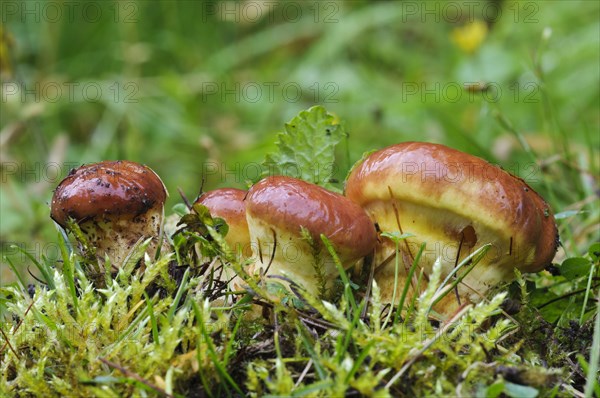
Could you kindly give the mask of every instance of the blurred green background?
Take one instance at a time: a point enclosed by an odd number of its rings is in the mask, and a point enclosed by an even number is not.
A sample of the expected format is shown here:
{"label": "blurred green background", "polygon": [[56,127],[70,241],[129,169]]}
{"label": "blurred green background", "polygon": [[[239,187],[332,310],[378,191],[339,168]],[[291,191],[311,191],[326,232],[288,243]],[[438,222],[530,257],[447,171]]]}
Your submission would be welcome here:
{"label": "blurred green background", "polygon": [[72,166],[107,159],[128,159],[148,164],[162,177],[171,194],[167,214],[179,200],[178,186],[193,200],[205,178],[204,190],[225,186],[243,187],[256,173],[255,165],[274,147],[275,133],[300,110],[320,103],[344,122],[350,135],[339,154],[338,179],[363,152],[406,140],[419,140],[443,143],[487,159],[524,178],[549,201],[554,211],[565,218],[559,219],[565,254],[574,255],[599,237],[598,185],[600,133],[600,3],[595,1],[480,1],[418,2],[417,1],[246,1],[237,2],[165,1],[82,2],[64,1],[3,1],[0,36],[2,92],[0,132],[1,182],[0,202],[1,284],[12,281],[4,255],[20,266],[31,263],[11,246],[16,244],[35,257],[57,257],[57,232],[48,215],[52,191]]}

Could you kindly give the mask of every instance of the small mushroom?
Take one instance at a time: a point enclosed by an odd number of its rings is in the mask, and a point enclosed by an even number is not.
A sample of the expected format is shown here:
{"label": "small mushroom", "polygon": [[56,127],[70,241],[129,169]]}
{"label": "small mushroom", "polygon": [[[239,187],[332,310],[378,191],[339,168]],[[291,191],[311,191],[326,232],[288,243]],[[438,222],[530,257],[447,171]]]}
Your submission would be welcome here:
{"label": "small mushroom", "polygon": [[376,239],[376,232],[373,224],[365,212],[358,206],[346,198],[316,185],[293,178],[278,176],[264,178],[249,189],[246,199],[246,213],[252,249],[256,258],[254,268],[268,275],[283,276],[300,285],[313,294],[327,293],[321,289],[330,289],[335,278],[339,275],[333,259],[322,242],[320,235],[325,235],[331,243],[344,267],[348,268],[373,250]]}
{"label": "small mushroom", "polygon": [[[419,264],[429,274],[437,258],[442,262],[442,278],[448,275],[460,261],[485,244],[491,244],[490,250],[458,286],[457,295],[447,294],[435,308],[439,313],[452,314],[461,301],[479,302],[491,288],[504,281],[513,280],[515,267],[522,272],[538,272],[551,263],[557,249],[558,235],[553,215],[547,203],[521,179],[510,174],[480,158],[441,145],[416,142],[407,142],[385,148],[369,155],[353,168],[346,182],[345,195],[364,208],[381,231],[407,233],[415,235],[400,242],[400,253],[402,260],[400,271],[400,290],[406,282],[414,286],[414,281],[406,281],[407,273],[422,243],[427,243]],[[384,237],[376,249],[374,277],[380,287],[383,299],[390,303],[393,294],[395,267],[395,243]]]}
{"label": "small mushroom", "polygon": [[[212,217],[218,217],[224,219],[228,226],[228,232],[224,238],[226,243],[236,256],[240,262],[252,256],[244,199],[246,195],[246,191],[233,188],[222,188],[202,193],[193,204],[200,204],[208,208]],[[243,284],[242,279],[237,276],[234,270],[219,260],[213,264],[214,274],[220,282],[229,283],[231,290],[238,290]]]}
{"label": "small mushroom", "polygon": [[222,188],[202,193],[194,203],[203,205],[207,207],[213,217],[218,217],[224,219],[229,228],[224,240],[235,253],[239,253],[244,257],[250,257],[252,253],[250,246],[250,240],[246,218],[246,210],[244,200],[247,192],[243,190],[232,188]]}
{"label": "small mushroom", "polygon": [[158,239],[163,217],[163,207],[168,194],[163,183],[156,173],[146,166],[130,161],[105,161],[97,163],[85,165],[73,170],[56,188],[51,202],[51,218],[64,228],[68,228],[68,221],[72,219],[76,222],[89,243],[94,247],[100,263],[104,263],[105,255],[109,258],[113,267],[121,267],[127,255],[140,238],[154,238],[148,248],[148,254],[152,257],[158,248]]}

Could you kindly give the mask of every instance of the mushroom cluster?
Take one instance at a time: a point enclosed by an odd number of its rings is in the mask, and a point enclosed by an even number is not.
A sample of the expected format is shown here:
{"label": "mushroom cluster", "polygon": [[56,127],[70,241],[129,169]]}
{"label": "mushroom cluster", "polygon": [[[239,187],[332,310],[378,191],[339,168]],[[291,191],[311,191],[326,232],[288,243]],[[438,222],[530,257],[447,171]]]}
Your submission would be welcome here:
{"label": "mushroom cluster", "polygon": [[[295,178],[278,176],[266,178],[258,182],[248,191],[230,188],[218,189],[201,194],[195,202],[207,207],[213,216],[223,218],[229,226],[225,241],[241,259],[253,259],[251,270],[267,276],[281,276],[283,280],[301,285],[311,293],[320,294],[331,287],[338,273],[333,259],[321,240],[321,235],[326,236],[336,251],[343,266],[348,268],[372,251],[377,240],[374,225],[362,208],[343,196]],[[51,217],[59,224],[68,229],[70,220],[76,223],[91,246],[95,248],[98,260],[102,264],[107,257],[115,269],[120,268],[134,245],[142,239],[153,238],[148,250],[149,255],[154,255],[159,245],[158,239],[163,217],[163,208],[167,192],[160,178],[149,167],[128,161],[107,161],[83,166],[73,171],[57,187],[52,200]],[[232,270],[224,268],[220,279],[241,284],[241,279],[236,278]]]}
{"label": "mushroom cluster", "polygon": [[[547,203],[522,180],[479,158],[441,145],[407,141],[372,153],[354,165],[346,181],[344,195],[331,192],[322,187],[291,177],[273,176],[260,180],[247,191],[229,188],[219,189],[201,194],[195,203],[206,206],[213,216],[224,218],[229,228],[224,240],[244,262],[251,264],[249,271],[275,277],[287,284],[301,284],[309,293],[325,296],[339,273],[334,259],[321,238],[327,238],[344,268],[349,268],[373,252],[373,275],[380,288],[383,301],[393,304],[393,290],[409,285],[408,295],[420,294],[413,280],[408,280],[408,271],[415,261],[416,253],[425,245],[418,264],[427,279],[436,260],[441,264],[442,277],[449,277],[461,262],[467,262],[472,254],[484,246],[490,247],[457,286],[456,295],[448,294],[433,309],[442,314],[451,315],[462,302],[479,302],[496,284],[513,279],[515,269],[525,272],[539,272],[552,261],[558,246],[558,236],[554,218]],[[153,238],[148,250],[153,255],[161,244],[158,239],[163,217],[163,207],[167,192],[160,178],[148,167],[130,161],[109,161],[79,167],[63,180],[53,195],[51,216],[60,226],[69,227],[69,219],[77,223],[102,262],[107,256],[115,267],[120,267],[134,244],[143,238]],[[401,266],[397,276],[395,264],[396,246],[386,233],[408,234],[398,247]],[[223,281],[242,283],[232,270],[225,270]]]}
{"label": "mushroom cluster", "polygon": [[[523,272],[538,272],[551,263],[557,249],[558,235],[554,218],[549,207],[543,199],[521,179],[514,176],[480,158],[441,145],[418,142],[406,142],[382,149],[367,156],[352,169],[346,182],[345,195],[365,209],[381,231],[407,233],[414,235],[400,243],[400,253],[403,264],[400,271],[400,286],[408,283],[415,289],[413,281],[406,280],[408,271],[422,243],[427,244],[419,264],[429,275],[435,260],[441,261],[442,277],[448,276],[459,263],[483,245],[491,245],[486,254],[457,287],[458,297],[448,293],[435,309],[442,314],[452,314],[462,302],[479,302],[491,288],[503,281],[513,280],[515,268]],[[395,254],[395,244],[389,238],[381,238],[374,257],[374,277],[381,289],[383,299],[390,303],[394,284],[395,265],[391,259]]]}
{"label": "mushroom cluster", "polygon": [[[325,294],[332,288],[332,283],[338,275],[334,260],[321,241],[321,235],[326,236],[336,251],[343,266],[348,268],[372,251],[376,242],[376,235],[374,224],[360,207],[343,196],[329,191],[319,186],[292,177],[274,176],[263,179],[252,186],[248,192],[234,189],[220,189],[204,193],[194,202],[206,206],[213,216],[222,217],[227,223],[230,229],[225,237],[226,243],[244,258],[251,258],[252,265],[249,271],[268,276],[279,276],[281,280],[300,285],[313,294]],[[242,283],[238,278],[234,283]]]}

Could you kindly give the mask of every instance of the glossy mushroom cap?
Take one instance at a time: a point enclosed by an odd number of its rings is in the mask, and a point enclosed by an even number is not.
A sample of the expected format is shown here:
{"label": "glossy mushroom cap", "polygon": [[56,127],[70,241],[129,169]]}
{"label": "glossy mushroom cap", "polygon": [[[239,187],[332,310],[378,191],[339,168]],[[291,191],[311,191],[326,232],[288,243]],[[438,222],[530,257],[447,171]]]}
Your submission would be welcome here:
{"label": "glossy mushroom cap", "polygon": [[235,252],[241,253],[246,257],[251,257],[250,239],[246,217],[246,210],[244,200],[247,192],[243,190],[232,188],[223,188],[210,191],[204,193],[196,200],[194,204],[201,204],[207,207],[213,217],[218,217],[223,218],[228,225],[229,229],[225,239],[230,248]]}
{"label": "glossy mushroom cap", "polygon": [[107,253],[113,265],[119,266],[131,248],[139,239],[158,236],[163,215],[163,207],[168,193],[160,178],[149,167],[130,161],[104,161],[99,163],[85,165],[74,170],[59,184],[54,193],[51,206],[51,218],[63,227],[67,227],[68,220],[72,219],[77,222],[89,241],[95,248],[101,262]]}
{"label": "glossy mushroom cap", "polygon": [[[365,209],[382,231],[412,232],[416,237],[407,239],[401,246],[403,258],[411,262],[421,243],[428,243],[422,258],[422,264],[428,271],[437,257],[442,259],[444,277],[452,270],[456,263],[483,245],[491,243],[492,247],[483,259],[463,281],[458,295],[476,303],[492,287],[500,282],[514,279],[514,267],[524,272],[538,272],[551,263],[557,249],[558,235],[554,218],[547,203],[522,180],[479,158],[441,145],[417,142],[407,142],[388,147],[369,155],[353,168],[346,182],[345,195]],[[394,252],[394,246],[386,238],[377,249],[376,264],[383,265],[374,273],[384,295],[391,288],[382,285],[389,284],[390,271],[393,277],[393,261],[384,262]],[[441,312],[450,313],[455,303],[446,303],[439,308]]]}
{"label": "glossy mushroom cap", "polygon": [[[266,178],[255,184],[248,192],[246,199],[246,212],[252,246],[257,258],[256,266],[265,270],[272,261],[267,274],[282,275],[302,285],[310,292],[317,293],[319,289],[316,263],[320,262],[320,269],[328,287],[338,275],[334,262],[321,240],[320,235],[325,235],[331,242],[344,266],[349,267],[373,250],[376,240],[376,233],[373,223],[362,209],[343,196],[329,191],[321,187],[290,177],[276,176]],[[310,238],[303,237],[302,229],[306,230]]]}

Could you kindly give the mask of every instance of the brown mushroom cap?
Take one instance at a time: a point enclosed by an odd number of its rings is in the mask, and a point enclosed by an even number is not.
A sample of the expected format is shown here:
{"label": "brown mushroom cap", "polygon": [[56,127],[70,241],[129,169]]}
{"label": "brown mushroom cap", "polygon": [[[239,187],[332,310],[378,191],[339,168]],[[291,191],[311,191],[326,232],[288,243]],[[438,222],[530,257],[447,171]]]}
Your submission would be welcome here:
{"label": "brown mushroom cap", "polygon": [[59,184],[54,193],[52,201],[51,216],[55,221],[64,227],[67,223],[68,219],[72,218],[79,223],[99,217],[104,218],[115,216],[129,216],[133,218],[156,206],[163,206],[167,196],[167,191],[162,181],[149,167],[130,161],[103,161],[103,162],[85,165],[74,170]]}
{"label": "brown mushroom cap", "polygon": [[279,176],[272,176],[264,179],[255,184],[248,192],[246,199],[246,210],[249,217],[260,220],[276,229],[287,232],[293,236],[301,236],[301,227],[307,229],[315,242],[321,242],[320,234],[327,236],[336,250],[342,262],[354,261],[367,255],[373,249],[376,239],[376,232],[373,224],[364,210],[351,201],[341,195],[329,191],[319,186],[294,178]]}
{"label": "brown mushroom cap", "polygon": [[[351,171],[346,183],[346,196],[364,208],[375,208],[377,203],[394,200],[400,209],[399,219],[405,230],[410,230],[412,223],[428,217],[427,213],[431,212],[431,220],[438,220],[443,224],[430,226],[441,230],[450,239],[468,239],[477,241],[479,231],[483,229],[496,235],[502,249],[502,255],[506,255],[510,263],[525,272],[537,272],[551,263],[557,249],[558,236],[555,220],[549,207],[543,199],[521,179],[512,175],[480,158],[437,144],[414,142],[406,142],[385,148],[369,155]],[[419,207],[421,214],[402,214],[402,208],[409,209]],[[464,232],[466,228],[474,229],[476,234],[469,233],[469,238]]]}
{"label": "brown mushroom cap", "polygon": [[246,218],[246,210],[244,200],[247,192],[243,190],[232,188],[222,188],[203,193],[194,203],[206,206],[213,217],[218,217],[223,218],[228,225],[229,230],[225,238],[229,246],[233,249],[237,247],[241,248],[243,253],[248,256],[251,255],[250,244],[250,240]]}
{"label": "brown mushroom cap", "polygon": [[202,193],[194,203],[195,204],[201,204],[205,206],[210,210],[213,217],[220,217],[228,221],[239,222],[243,220],[243,223],[246,223],[245,218],[245,208],[244,199],[246,195],[246,191],[233,188],[222,188]]}

